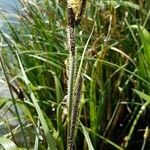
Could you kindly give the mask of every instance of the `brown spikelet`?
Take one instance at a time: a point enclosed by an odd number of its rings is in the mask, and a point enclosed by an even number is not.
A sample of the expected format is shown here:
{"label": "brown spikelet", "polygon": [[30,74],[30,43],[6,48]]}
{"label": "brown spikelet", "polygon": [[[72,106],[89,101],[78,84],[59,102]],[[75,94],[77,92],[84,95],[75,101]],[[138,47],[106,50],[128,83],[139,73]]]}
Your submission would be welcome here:
{"label": "brown spikelet", "polygon": [[82,76],[80,76],[78,80],[77,78],[77,83],[76,81],[73,97],[73,102],[72,106],[71,121],[70,132],[68,140],[69,144],[68,142],[69,146],[67,147],[71,148],[68,150],[73,150],[74,141],[74,137],[77,126],[77,121],[78,115],[79,105],[82,89]]}

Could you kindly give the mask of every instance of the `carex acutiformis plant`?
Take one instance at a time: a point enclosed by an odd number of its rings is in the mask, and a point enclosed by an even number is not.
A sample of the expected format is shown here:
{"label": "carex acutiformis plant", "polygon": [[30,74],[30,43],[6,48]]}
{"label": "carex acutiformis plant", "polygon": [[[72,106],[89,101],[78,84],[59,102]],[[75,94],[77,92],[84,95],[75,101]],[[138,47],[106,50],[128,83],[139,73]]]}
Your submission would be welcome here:
{"label": "carex acutiformis plant", "polygon": [[78,66],[77,59],[77,54],[75,40],[76,39],[75,28],[80,22],[85,8],[86,0],[69,0],[67,1],[68,19],[68,23],[67,32],[69,52],[68,75],[68,94],[67,92],[68,98],[68,121],[67,140],[67,150],[72,150],[74,146],[75,132],[76,132],[78,115],[79,105],[81,95],[82,87],[82,82],[83,78],[81,74],[81,72]]}

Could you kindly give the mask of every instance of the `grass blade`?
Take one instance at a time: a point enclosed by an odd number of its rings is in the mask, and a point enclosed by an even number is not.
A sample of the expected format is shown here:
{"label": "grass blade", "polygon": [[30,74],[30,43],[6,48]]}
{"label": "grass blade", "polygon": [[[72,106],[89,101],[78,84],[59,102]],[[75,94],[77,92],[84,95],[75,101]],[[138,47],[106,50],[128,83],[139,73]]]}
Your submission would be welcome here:
{"label": "grass blade", "polygon": [[5,150],[18,150],[18,149],[14,142],[13,142],[9,139],[2,137],[0,137],[0,150],[2,146]]}
{"label": "grass blade", "polygon": [[44,132],[47,140],[48,146],[50,150],[56,150],[56,147],[55,142],[50,132],[50,130],[47,124],[43,114],[37,101],[38,101],[35,96],[30,87],[31,85],[31,84],[27,77],[24,69],[20,59],[17,53],[16,51],[16,53],[18,60],[21,70],[24,80],[29,90],[31,99],[32,99],[34,105],[38,115],[40,121],[43,127]]}

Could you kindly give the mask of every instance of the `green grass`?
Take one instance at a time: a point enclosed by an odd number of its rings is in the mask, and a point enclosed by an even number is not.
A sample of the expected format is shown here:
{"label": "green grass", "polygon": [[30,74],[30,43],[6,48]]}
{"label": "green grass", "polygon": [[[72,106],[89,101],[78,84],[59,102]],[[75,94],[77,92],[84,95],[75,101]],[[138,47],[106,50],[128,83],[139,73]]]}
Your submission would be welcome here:
{"label": "green grass", "polygon": [[[106,1],[102,0],[92,0],[87,2],[85,12],[80,25],[75,28],[77,56],[76,71],[75,75],[73,75],[74,79],[83,76],[81,96],[79,106],[78,120],[77,128],[74,134],[75,148],[79,148],[85,150],[99,149],[103,150],[108,149],[137,149],[142,150],[150,148],[149,138],[146,133],[149,126],[150,119],[148,115],[149,110],[150,80],[150,52],[150,26],[150,4],[149,0],[142,1],[128,0],[127,1],[111,0]],[[6,22],[1,32],[1,45],[0,49],[1,55],[1,70],[6,73],[4,82],[8,83],[12,95],[10,98],[0,97],[0,112],[5,115],[0,116],[0,128],[5,129],[5,132],[0,132],[1,137],[0,144],[4,149],[22,148],[39,150],[54,149],[64,150],[67,146],[67,129],[69,120],[67,114],[67,89],[68,77],[67,62],[69,55],[66,30],[67,26],[67,5],[65,0],[61,1],[49,0],[40,0],[36,2],[22,3],[23,8],[21,12],[17,11],[17,23],[9,21],[5,15],[0,16]],[[3,117],[9,113],[12,117]],[[16,125],[11,124],[15,119]]]}

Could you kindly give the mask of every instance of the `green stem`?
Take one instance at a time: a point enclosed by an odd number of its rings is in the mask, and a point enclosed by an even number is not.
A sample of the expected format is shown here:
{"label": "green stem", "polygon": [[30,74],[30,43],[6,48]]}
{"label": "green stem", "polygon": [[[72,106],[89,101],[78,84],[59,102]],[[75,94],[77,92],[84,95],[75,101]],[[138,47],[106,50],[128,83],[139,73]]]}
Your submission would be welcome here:
{"label": "green stem", "polygon": [[149,102],[145,102],[142,106],[137,115],[135,119],[136,120],[134,120],[128,135],[127,138],[126,142],[124,146],[125,150],[128,146],[128,144],[130,140],[136,125],[140,117],[143,113],[146,108],[150,103]]}

